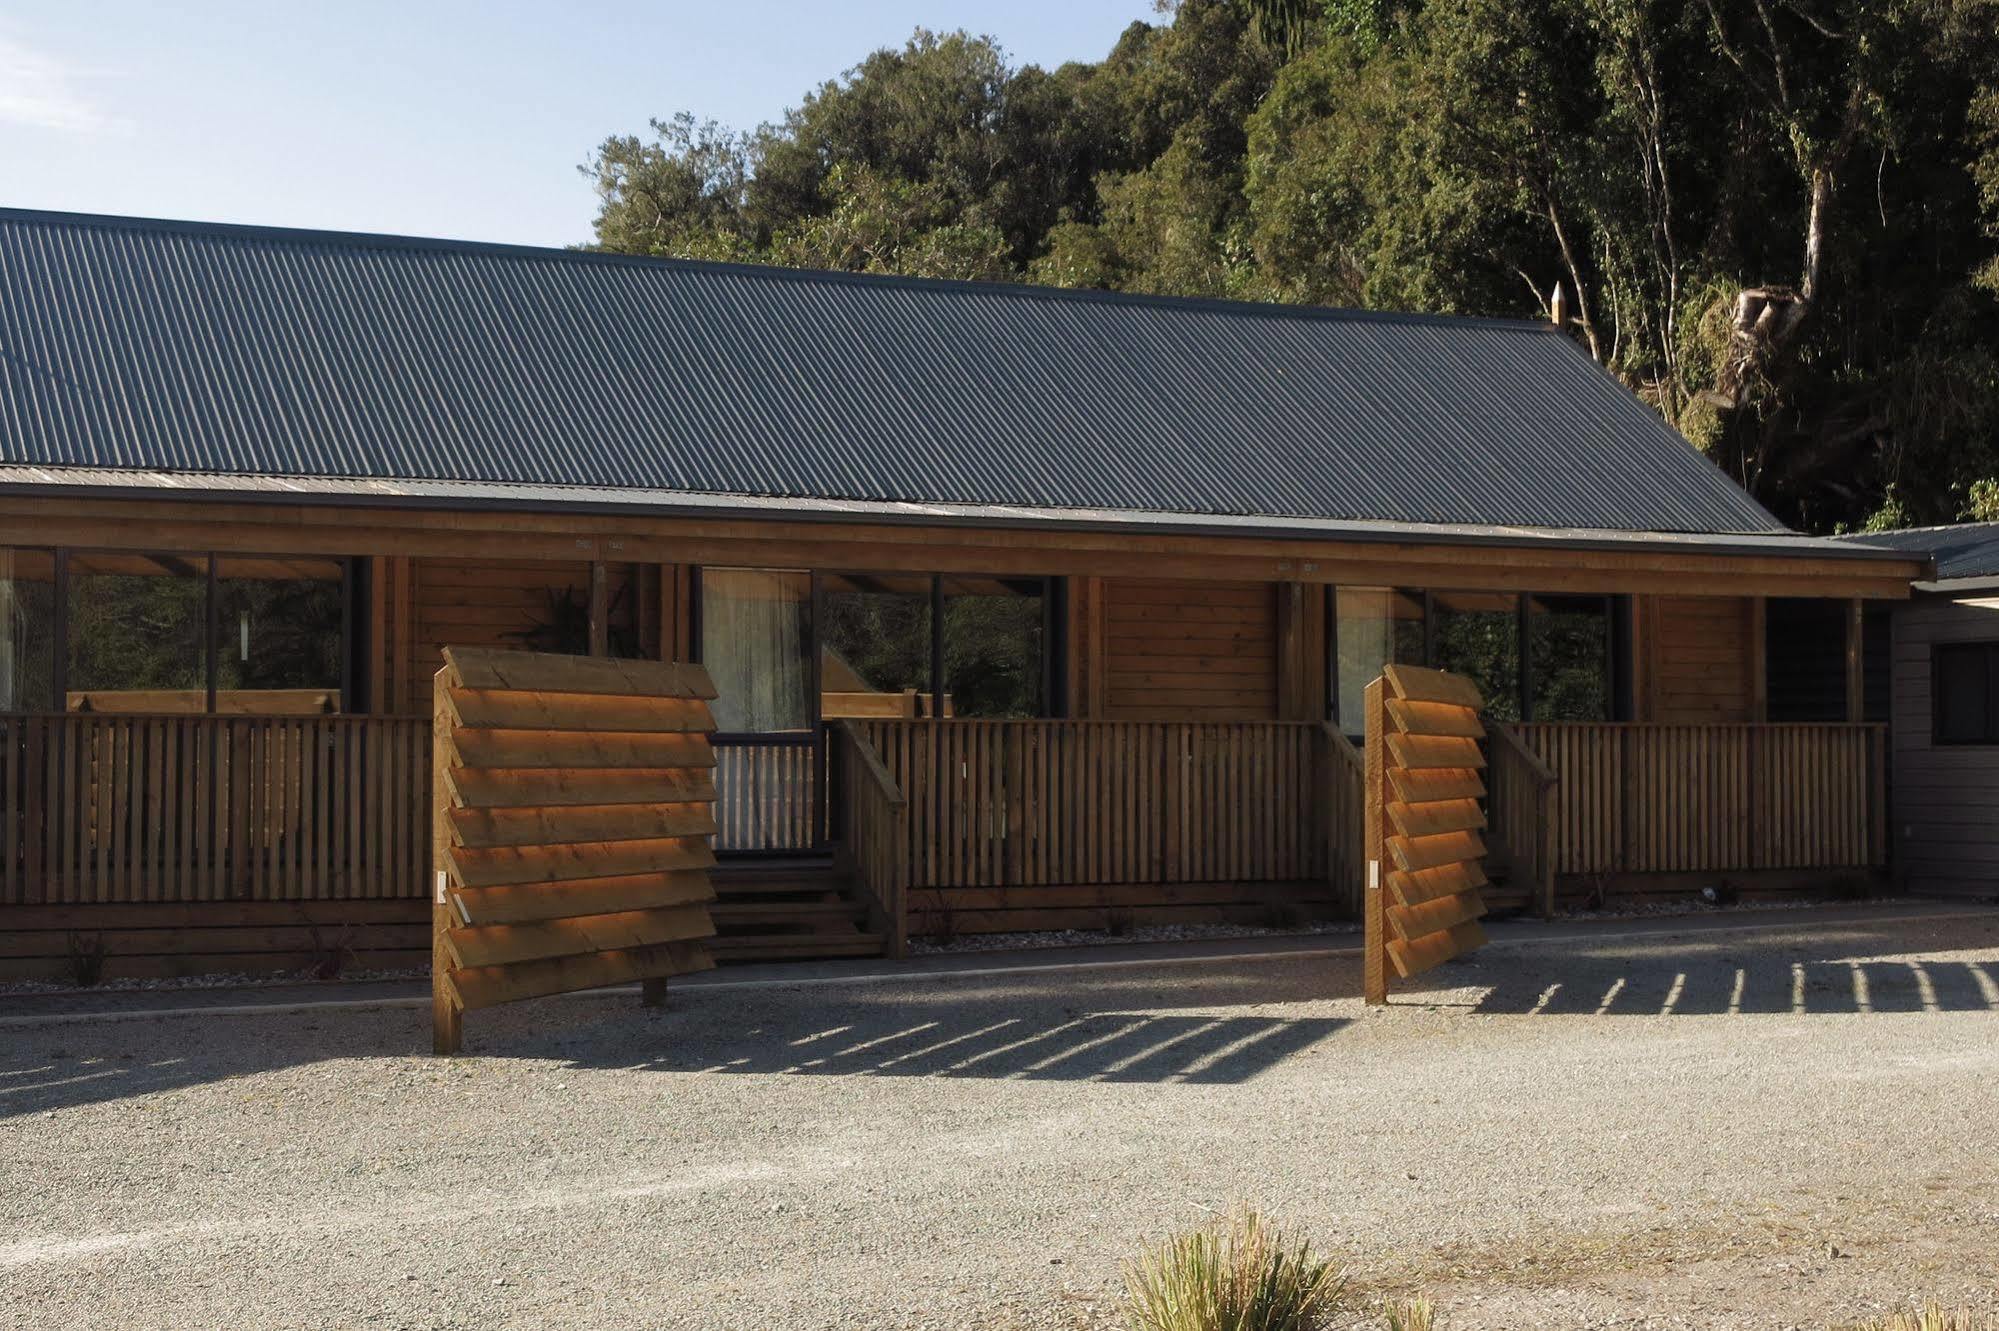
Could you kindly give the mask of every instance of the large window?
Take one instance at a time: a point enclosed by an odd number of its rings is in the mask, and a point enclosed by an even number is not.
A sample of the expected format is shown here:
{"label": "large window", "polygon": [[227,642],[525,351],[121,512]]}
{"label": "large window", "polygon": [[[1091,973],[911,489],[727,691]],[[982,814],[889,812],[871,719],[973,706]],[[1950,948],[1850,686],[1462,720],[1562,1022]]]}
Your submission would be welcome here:
{"label": "large window", "polygon": [[209,587],[207,556],[79,552],[67,556],[65,632],[66,636],[65,705],[68,710],[147,712],[207,712],[209,653],[205,644]]}
{"label": "large window", "polygon": [[1501,720],[1519,720],[1522,710],[1519,599],[1514,594],[1482,592],[1436,592],[1431,595],[1431,663],[1435,667],[1467,676],[1478,686],[1491,716]]}
{"label": "large window", "polygon": [[1038,579],[948,577],[942,580],[944,675],[947,696],[956,715],[969,717],[1028,718],[1045,715],[1047,702],[1045,585]]}
{"label": "large window", "polygon": [[1613,620],[1611,599],[1600,596],[1534,596],[1528,599],[1529,716],[1536,721],[1608,721],[1615,717],[1612,663]]}
{"label": "large window", "polygon": [[821,630],[820,643],[822,715],[828,718],[915,713],[928,701],[932,677],[932,579],[926,575],[827,574],[821,578]]}
{"label": "large window", "polygon": [[1421,664],[1424,659],[1423,604],[1421,594],[1382,588],[1340,587],[1334,593],[1334,719],[1349,733],[1359,734],[1363,724],[1363,697],[1366,686],[1380,675],[1383,664]]}
{"label": "large window", "polygon": [[1619,712],[1615,664],[1616,598],[1602,596],[1517,595],[1513,593],[1393,590],[1384,588],[1342,587],[1333,591],[1331,697],[1332,718],[1351,734],[1361,731],[1364,688],[1390,663],[1427,665],[1466,675],[1478,684],[1491,715],[1502,720],[1587,721],[1615,719]]}
{"label": "large window", "polygon": [[1999,744],[1999,642],[1937,644],[1933,647],[1933,739],[1938,745]]}
{"label": "large window", "polygon": [[54,709],[55,649],[55,584],[53,555],[48,551],[0,549],[0,711],[45,711]]}
{"label": "large window", "polygon": [[342,710],[347,670],[350,614],[346,561],[304,558],[214,557],[202,553],[0,550],[0,710],[54,710],[171,713],[309,714]]}
{"label": "large window", "polygon": [[764,733],[807,730],[813,721],[810,651],[813,637],[811,575],[804,571],[705,568],[700,575],[700,620],[701,658],[718,692],[713,707],[717,727],[723,732]]}

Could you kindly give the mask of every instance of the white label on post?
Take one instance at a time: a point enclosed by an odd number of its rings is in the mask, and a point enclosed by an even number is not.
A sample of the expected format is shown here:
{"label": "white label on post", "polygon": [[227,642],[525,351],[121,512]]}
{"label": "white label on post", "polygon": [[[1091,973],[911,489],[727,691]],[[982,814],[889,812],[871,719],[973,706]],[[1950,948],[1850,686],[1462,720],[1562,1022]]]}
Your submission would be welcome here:
{"label": "white label on post", "polygon": [[435,900],[438,905],[446,904],[448,879],[446,871],[438,870],[435,876]]}
{"label": "white label on post", "polygon": [[1378,891],[1380,887],[1380,861],[1371,859],[1368,863],[1368,879],[1367,886],[1370,891]]}

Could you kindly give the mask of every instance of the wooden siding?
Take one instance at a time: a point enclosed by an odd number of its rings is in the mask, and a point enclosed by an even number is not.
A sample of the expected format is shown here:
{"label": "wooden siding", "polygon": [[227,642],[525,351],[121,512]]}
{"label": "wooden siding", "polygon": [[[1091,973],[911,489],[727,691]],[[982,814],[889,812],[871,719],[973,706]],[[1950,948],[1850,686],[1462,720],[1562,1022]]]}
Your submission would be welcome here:
{"label": "wooden siding", "polygon": [[1961,599],[1925,596],[1895,610],[1892,636],[1893,829],[1897,878],[1911,891],[1976,896],[1999,896],[1999,746],[1935,745],[1932,741],[1932,645],[1946,642],[1999,641],[1999,592]]}
{"label": "wooden siding", "polygon": [[1262,721],[1278,718],[1278,584],[1119,580],[1105,584],[1103,642],[1103,720]]}
{"label": "wooden siding", "polygon": [[1651,644],[1643,670],[1644,720],[1675,723],[1720,723],[1753,721],[1759,682],[1752,678],[1760,654],[1751,640],[1756,617],[1751,603],[1743,597],[1661,597],[1648,598],[1642,612],[1647,618],[1640,639]]}
{"label": "wooden siding", "polygon": [[430,906],[423,895],[375,900],[102,904],[9,907],[0,918],[0,980],[71,980],[80,949],[102,946],[104,979],[145,978],[306,970],[329,977],[342,972],[419,968],[429,963],[431,943]]}
{"label": "wooden siding", "polygon": [[[443,646],[537,650],[528,634],[549,622],[554,599],[569,595],[579,606],[588,607],[591,564],[587,561],[524,561],[424,559],[411,561],[412,610],[404,676],[396,710],[403,714],[420,714],[428,707],[432,676],[442,663]],[[607,602],[628,611],[635,591],[630,564],[607,565]]]}

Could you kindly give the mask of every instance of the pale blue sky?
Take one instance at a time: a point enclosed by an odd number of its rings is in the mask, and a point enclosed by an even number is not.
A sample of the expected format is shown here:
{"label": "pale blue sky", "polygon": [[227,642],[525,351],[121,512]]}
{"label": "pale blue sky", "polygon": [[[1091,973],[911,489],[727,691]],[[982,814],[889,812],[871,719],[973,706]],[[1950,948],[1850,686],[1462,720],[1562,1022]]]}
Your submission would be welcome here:
{"label": "pale blue sky", "polygon": [[991,33],[1019,64],[1100,58],[1130,21],[1154,18],[1152,0],[861,0],[847,4],[736,0],[719,3],[434,3],[429,0],[275,3],[265,0],[0,0],[0,205],[561,245],[588,239],[595,197],[575,168],[601,139],[684,109],[743,128],[771,118],[878,46],[901,44],[917,26]]}

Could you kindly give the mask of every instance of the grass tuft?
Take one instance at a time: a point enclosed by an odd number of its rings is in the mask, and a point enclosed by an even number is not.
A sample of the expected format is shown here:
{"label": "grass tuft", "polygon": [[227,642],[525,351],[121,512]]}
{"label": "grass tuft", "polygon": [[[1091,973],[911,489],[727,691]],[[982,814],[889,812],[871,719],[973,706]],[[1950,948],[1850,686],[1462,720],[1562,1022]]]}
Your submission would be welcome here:
{"label": "grass tuft", "polygon": [[1433,1331],[1436,1325],[1435,1310],[1428,1297],[1418,1297],[1389,1305],[1384,1310],[1384,1319],[1387,1331]]}
{"label": "grass tuft", "polygon": [[1338,1306],[1345,1282],[1331,1261],[1315,1256],[1306,1240],[1293,1241],[1249,1207],[1238,1207],[1222,1223],[1176,1236],[1126,1268],[1126,1279],[1131,1301],[1130,1324],[1138,1331],[1310,1331],[1321,1326]]}
{"label": "grass tuft", "polygon": [[1885,1318],[1854,1325],[1847,1331],[1999,1331],[1999,1318],[1965,1311],[1946,1310],[1932,1300],[1919,1311],[1897,1313]]}

